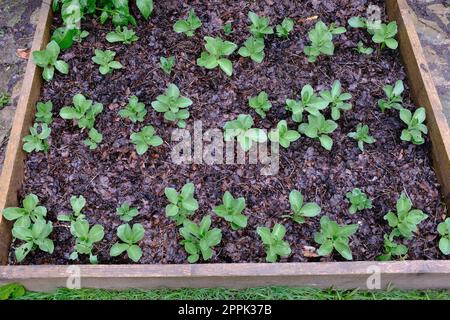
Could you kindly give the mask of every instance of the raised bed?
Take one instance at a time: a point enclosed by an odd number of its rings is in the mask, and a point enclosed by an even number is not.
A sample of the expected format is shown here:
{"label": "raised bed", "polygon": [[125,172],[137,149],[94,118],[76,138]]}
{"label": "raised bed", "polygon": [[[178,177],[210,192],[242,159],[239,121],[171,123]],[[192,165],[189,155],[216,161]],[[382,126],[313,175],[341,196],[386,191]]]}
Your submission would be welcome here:
{"label": "raised bed", "polygon": [[[375,271],[381,272],[381,288],[386,287],[390,282],[398,288],[450,288],[450,260],[430,260],[424,261],[379,262],[334,262],[278,263],[274,264],[260,263],[197,264],[193,265],[181,264],[163,265],[159,264],[147,265],[78,265],[83,287],[111,288],[192,287],[246,287],[268,285],[276,285],[351,288],[365,288],[368,277]],[[427,108],[427,124],[432,145],[432,152],[434,168],[441,186],[441,192],[448,209],[450,206],[450,131],[437,94],[410,16],[409,8],[404,0],[387,0],[386,7],[390,20],[396,20],[399,26],[398,38],[402,58],[408,77],[411,94],[415,104]],[[39,100],[42,86],[41,71],[30,61],[27,66],[26,74],[11,133],[1,178],[0,193],[0,211],[7,207],[16,206],[19,191],[23,182],[25,157],[21,141],[34,119],[35,105]],[[56,287],[65,286],[67,278],[73,274],[74,270],[62,265],[7,266],[11,238],[10,223],[0,217],[0,263],[0,283],[20,282],[32,290],[50,290]],[[49,41],[52,15],[49,5],[44,2],[31,51],[42,50]]]}

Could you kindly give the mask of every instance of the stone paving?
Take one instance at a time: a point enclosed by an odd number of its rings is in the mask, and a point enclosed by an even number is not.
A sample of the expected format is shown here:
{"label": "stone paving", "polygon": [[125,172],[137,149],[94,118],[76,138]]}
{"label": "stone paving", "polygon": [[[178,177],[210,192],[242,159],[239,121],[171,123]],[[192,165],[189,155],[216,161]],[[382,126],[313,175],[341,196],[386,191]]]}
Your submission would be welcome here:
{"label": "stone paving", "polygon": [[[17,55],[17,49],[30,49],[37,18],[38,10],[42,0],[0,0],[0,93],[9,92],[12,96],[12,103],[0,110],[0,171],[2,166],[5,147],[12,120],[14,116],[15,106],[17,102],[27,61]],[[414,17],[417,30],[420,38],[442,102],[450,124],[450,29],[449,25],[450,19],[450,0],[407,0],[416,13]]]}

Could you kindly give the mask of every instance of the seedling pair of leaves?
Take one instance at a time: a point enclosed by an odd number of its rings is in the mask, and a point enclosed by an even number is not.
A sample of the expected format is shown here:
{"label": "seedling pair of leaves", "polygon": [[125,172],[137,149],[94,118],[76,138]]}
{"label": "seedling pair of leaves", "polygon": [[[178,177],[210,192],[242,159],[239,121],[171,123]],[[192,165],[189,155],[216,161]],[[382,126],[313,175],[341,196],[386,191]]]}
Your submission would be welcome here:
{"label": "seedling pair of leaves", "polygon": [[212,248],[220,243],[222,238],[222,233],[220,229],[216,228],[210,229],[211,225],[211,218],[209,215],[204,217],[199,224],[197,224],[189,220],[184,220],[182,229],[180,227],[180,235],[184,238],[181,242],[189,256],[188,257],[188,263],[196,263],[200,258],[200,253],[203,261],[209,260],[213,255],[213,250]]}
{"label": "seedling pair of leaves", "polygon": [[86,202],[85,198],[81,195],[79,197],[73,196],[72,195],[70,199],[70,203],[72,210],[72,212],[68,215],[61,214],[56,218],[60,221],[69,222],[74,222],[78,220],[84,220],[86,216],[82,212],[82,211],[86,204]]}
{"label": "seedling pair of leaves", "polygon": [[155,147],[159,146],[163,144],[163,140],[159,136],[155,134],[155,130],[153,126],[150,125],[143,127],[141,131],[136,133],[132,133],[130,137],[133,144],[135,144],[137,154],[142,155],[147,152],[150,146]]}
{"label": "seedling pair of leaves", "polygon": [[332,120],[326,120],[322,114],[316,115],[318,116],[312,115],[308,115],[308,123],[303,123],[299,125],[298,130],[302,133],[309,137],[309,138],[318,139],[323,147],[327,150],[331,150],[333,144],[333,140],[329,135],[338,127],[337,123]]}
{"label": "seedling pair of leaves", "polygon": [[359,211],[366,209],[371,209],[372,207],[372,203],[365,193],[363,193],[359,188],[355,188],[350,192],[346,193],[346,196],[348,200],[349,200],[351,205],[349,209],[349,214],[354,214]]}
{"label": "seedling pair of leaves", "polygon": [[188,37],[192,37],[197,29],[201,27],[202,23],[200,19],[196,16],[195,11],[191,9],[188,14],[188,15],[187,19],[181,19],[176,22],[173,27],[174,31],[178,33],[183,33]]}
{"label": "seedling pair of leaves", "polygon": [[186,119],[188,119],[190,115],[187,109],[193,103],[189,98],[181,96],[179,88],[174,84],[170,84],[168,88],[163,95],[159,95],[156,101],[153,101],[151,105],[155,110],[155,111],[164,113],[165,120],[175,122],[181,128],[186,128]]}
{"label": "seedling pair of leaves", "polygon": [[53,40],[59,45],[60,49],[64,50],[69,48],[72,47],[74,42],[80,42],[89,35],[89,31],[83,31],[79,29],[75,28],[68,28],[64,26],[65,27],[60,27],[55,30],[52,35],[51,40]]}
{"label": "seedling pair of leaves", "polygon": [[352,95],[348,93],[343,93],[340,81],[338,80],[334,82],[330,91],[325,90],[320,93],[321,97],[326,101],[329,106],[330,104],[331,111],[331,115],[332,119],[336,121],[336,120],[340,119],[341,114],[341,110],[344,111],[349,111],[353,106],[345,101],[352,99]]}
{"label": "seedling pair of leaves", "polygon": [[380,255],[377,259],[377,260],[382,261],[388,261],[392,260],[393,257],[400,257],[401,259],[406,258],[406,255],[408,251],[408,249],[405,245],[396,243],[394,239],[393,235],[389,235],[385,234],[384,237],[384,254]]}
{"label": "seedling pair of leaves", "polygon": [[301,99],[300,101],[289,99],[286,100],[286,105],[285,109],[292,112],[292,118],[294,122],[301,123],[303,120],[303,112],[306,111],[310,114],[315,115],[319,115],[321,110],[326,109],[329,103],[324,99],[316,95],[311,85],[307,84],[302,88],[301,93]]}
{"label": "seedling pair of leaves", "polygon": [[130,121],[134,123],[139,122],[143,122],[145,117],[147,113],[147,111],[144,103],[140,102],[137,96],[133,96],[129,98],[129,102],[124,109],[119,110],[119,115],[123,118],[128,118]]}
{"label": "seedling pair of leaves", "polygon": [[263,60],[265,56],[264,49],[265,48],[264,39],[260,38],[250,37],[244,42],[244,46],[240,48],[238,52],[241,56],[245,57],[249,57],[254,61],[257,63],[261,63]]}
{"label": "seedling pair of leaves", "polygon": [[269,132],[268,137],[272,142],[277,142],[282,146],[287,149],[293,141],[294,142],[300,138],[300,134],[295,130],[289,130],[288,127],[286,120],[281,120],[277,125],[276,129]]}
{"label": "seedling pair of leaves", "polygon": [[327,216],[323,216],[320,220],[320,225],[321,227],[320,232],[315,233],[314,238],[316,243],[321,245],[318,250],[317,253],[322,256],[327,256],[331,254],[334,249],[338,251],[341,256],[347,260],[351,260],[353,259],[351,250],[349,246],[349,237],[357,232],[358,226],[357,224],[345,225],[340,225],[336,222],[331,220]]}
{"label": "seedling pair of leaves", "polygon": [[130,205],[126,202],[116,209],[116,212],[120,219],[125,222],[129,222],[135,217],[139,214],[138,209],[130,207]]}
{"label": "seedling pair of leaves", "polygon": [[115,69],[122,69],[123,65],[119,62],[114,60],[116,53],[110,50],[107,50],[103,51],[99,49],[95,49],[95,55],[96,56],[92,57],[92,61],[97,64],[100,65],[99,70],[99,72],[103,75],[105,75],[111,73]]}
{"label": "seedling pair of leaves", "polygon": [[395,237],[401,236],[408,240],[412,239],[413,235],[417,230],[417,226],[429,216],[425,214],[419,209],[412,209],[412,203],[410,199],[403,193],[397,201],[396,207],[397,213],[390,211],[383,218],[388,221],[389,226],[393,229],[391,233],[392,236]]}
{"label": "seedling pair of leaves", "polygon": [[97,256],[92,254],[92,251],[95,243],[101,241],[104,236],[104,229],[102,225],[96,224],[90,228],[88,220],[83,219],[79,219],[71,223],[70,231],[72,235],[76,238],[75,250],[71,253],[69,258],[72,260],[77,260],[79,255],[82,254],[89,255],[89,259],[90,263],[95,264],[97,263]]}
{"label": "seedling pair of leaves", "polygon": [[109,32],[106,36],[106,40],[111,43],[120,42],[127,45],[131,44],[139,39],[139,38],[135,33],[133,30],[129,29],[125,26],[123,27],[117,26],[115,30],[116,31]]}
{"label": "seedling pair of leaves", "polygon": [[428,134],[428,129],[425,124],[423,124],[426,118],[426,114],[425,109],[423,107],[416,109],[413,115],[410,110],[403,108],[400,111],[400,118],[408,127],[402,131],[401,136],[401,140],[411,142],[417,145],[423,144],[425,142],[424,138],[422,134]]}
{"label": "seedling pair of leaves", "polygon": [[49,81],[53,79],[55,69],[64,74],[68,74],[69,70],[69,65],[63,61],[58,59],[60,52],[60,46],[53,40],[46,46],[46,50],[36,51],[33,52],[32,55],[33,62],[38,66],[43,68],[42,76],[45,81]]}
{"label": "seedling pair of leaves", "polygon": [[36,108],[37,109],[35,121],[39,123],[44,123],[48,125],[52,123],[53,118],[52,114],[53,104],[51,101],[48,101],[44,103],[40,102],[37,103]]}
{"label": "seedling pair of leaves", "polygon": [[198,208],[198,202],[194,197],[195,187],[193,183],[186,183],[182,188],[180,192],[177,191],[173,188],[165,187],[165,194],[170,203],[166,206],[165,210],[166,216],[173,220],[177,225],[181,225],[186,220],[188,216],[192,215]]}
{"label": "seedling pair of leaves", "polygon": [[283,257],[287,257],[291,254],[291,250],[290,246],[288,242],[283,240],[286,233],[286,230],[284,226],[280,224],[275,224],[272,231],[267,227],[257,227],[257,233],[260,237],[264,245],[266,253],[266,262],[277,262],[278,256]]}
{"label": "seedling pair of leaves", "polygon": [[292,32],[292,31],[294,27],[294,20],[293,20],[289,18],[284,18],[281,24],[277,25],[276,28],[276,32],[278,37],[283,38],[287,38],[289,37],[289,33]]}
{"label": "seedling pair of leaves", "polygon": [[15,221],[14,226],[19,226],[27,228],[31,226],[31,224],[36,222],[39,220],[44,220],[47,213],[47,209],[43,206],[38,206],[39,202],[38,198],[35,194],[31,193],[24,198],[22,202],[22,207],[13,207],[5,208],[2,212],[2,216],[9,221]]}
{"label": "seedling pair of leaves", "polygon": [[102,141],[103,139],[103,135],[94,128],[91,128],[88,133],[88,138],[83,141],[84,144],[91,150],[95,150]]}
{"label": "seedling pair of leaves", "polygon": [[348,134],[348,138],[349,137],[356,140],[358,145],[358,147],[363,153],[364,149],[364,143],[373,144],[376,140],[370,135],[369,134],[369,127],[360,123],[359,123],[356,128],[356,132],[351,132]]}
{"label": "seedling pair of leaves", "polygon": [[402,96],[401,96],[404,90],[404,88],[403,81],[400,80],[396,81],[396,82],[394,86],[390,85],[383,86],[383,90],[386,96],[386,99],[381,99],[378,101],[378,105],[380,108],[383,113],[386,109],[391,109],[393,108],[399,110],[402,108]]}
{"label": "seedling pair of leaves", "polygon": [[257,114],[264,118],[266,117],[266,112],[267,112],[272,108],[272,104],[271,103],[268,99],[268,95],[265,91],[261,91],[258,96],[253,97],[249,97],[248,102],[249,100],[249,106],[254,109]]}
{"label": "seedling pair of leaves", "polygon": [[311,45],[304,48],[304,52],[308,57],[308,62],[315,62],[320,55],[323,54],[331,56],[334,52],[333,35],[337,35],[346,32],[346,29],[342,27],[336,27],[335,25],[331,25],[329,29],[322,21],[318,21],[315,26],[308,34]]}
{"label": "seedling pair of leaves", "polygon": [[32,151],[38,152],[42,151],[47,152],[49,148],[48,137],[50,136],[51,130],[46,123],[36,123],[29,129],[30,135],[25,136],[22,141],[24,142],[23,146],[23,150],[29,153],[34,152]]}
{"label": "seedling pair of leaves", "polygon": [[161,68],[165,73],[170,75],[172,71],[173,67],[175,63],[175,57],[173,56],[169,56],[171,57],[161,57],[160,60],[160,66]]}
{"label": "seedling pair of leaves", "polygon": [[290,218],[296,222],[300,224],[305,223],[307,218],[315,217],[320,214],[321,210],[320,206],[313,202],[305,203],[304,198],[300,191],[296,190],[292,190],[289,195],[289,200],[292,212],[292,215],[282,216]]}
{"label": "seedling pair of leaves", "polygon": [[6,106],[10,104],[11,102],[11,95],[7,92],[3,92],[1,93],[0,94],[0,109],[1,109]]}
{"label": "seedling pair of leaves", "polygon": [[235,199],[230,192],[226,191],[223,197],[223,204],[220,205],[213,208],[213,210],[218,216],[223,218],[230,223],[233,230],[236,230],[247,227],[247,217],[244,215],[242,213],[246,206],[245,199],[242,197]]}
{"label": "seedling pair of leaves", "polygon": [[441,236],[439,243],[439,247],[441,251],[444,255],[449,255],[450,253],[450,218],[447,218],[446,220],[438,225],[437,230],[438,232]]}
{"label": "seedling pair of leaves", "polygon": [[270,27],[270,22],[268,17],[259,17],[256,13],[252,12],[248,12],[248,18],[249,18],[252,24],[249,28],[250,33],[255,37],[258,38],[263,38],[267,35],[273,34],[274,32],[272,27]]}
{"label": "seedling pair of leaves", "polygon": [[97,115],[103,111],[103,105],[100,103],[95,103],[91,100],[86,99],[82,94],[78,94],[73,97],[73,106],[70,107],[68,106],[63,107],[60,111],[60,115],[63,119],[70,120],[76,120],[79,128],[83,129],[84,128],[89,129],[93,128],[95,121]]}
{"label": "seedling pair of leaves", "polygon": [[118,242],[113,245],[110,250],[110,256],[114,257],[126,252],[129,258],[134,262],[138,262],[142,256],[142,249],[138,246],[138,242],[142,240],[144,236],[145,232],[144,227],[140,224],[134,224],[132,227],[128,224],[124,224],[119,226],[117,230],[117,235],[122,242]]}
{"label": "seedling pair of leaves", "polygon": [[251,149],[253,143],[263,143],[267,141],[267,136],[265,132],[261,129],[257,128],[252,128],[254,123],[252,118],[250,115],[246,115],[240,114],[236,120],[228,121],[224,126],[225,133],[224,134],[224,141],[233,141],[235,136],[243,151],[247,151]]}
{"label": "seedling pair of leaves", "polygon": [[207,51],[202,51],[200,58],[197,59],[197,63],[198,65],[207,69],[213,69],[219,67],[227,74],[225,75],[231,76],[233,72],[233,67],[232,63],[229,59],[225,58],[230,55],[237,49],[237,45],[229,41],[225,41],[218,37],[214,38],[208,36],[203,39],[206,41],[205,47]]}

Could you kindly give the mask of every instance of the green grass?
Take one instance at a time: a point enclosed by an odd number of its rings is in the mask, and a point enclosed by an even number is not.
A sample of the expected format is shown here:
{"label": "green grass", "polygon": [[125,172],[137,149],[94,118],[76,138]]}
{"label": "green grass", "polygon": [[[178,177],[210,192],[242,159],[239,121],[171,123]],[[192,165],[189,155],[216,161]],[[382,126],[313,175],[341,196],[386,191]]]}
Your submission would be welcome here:
{"label": "green grass", "polygon": [[325,290],[310,288],[263,287],[240,290],[218,288],[216,289],[186,289],[170,290],[166,289],[150,290],[131,290],[119,291],[92,289],[81,289],[77,290],[63,289],[59,289],[52,293],[28,292],[19,299],[34,300],[42,299],[47,300],[110,300],[121,299],[130,300],[143,299],[176,300],[180,299],[199,300],[224,299],[225,300],[257,300],[255,299],[267,300],[367,300],[450,300],[450,292],[446,291],[406,291],[393,289],[385,291],[376,291],[372,292],[353,290],[354,291],[335,290],[331,289]]}

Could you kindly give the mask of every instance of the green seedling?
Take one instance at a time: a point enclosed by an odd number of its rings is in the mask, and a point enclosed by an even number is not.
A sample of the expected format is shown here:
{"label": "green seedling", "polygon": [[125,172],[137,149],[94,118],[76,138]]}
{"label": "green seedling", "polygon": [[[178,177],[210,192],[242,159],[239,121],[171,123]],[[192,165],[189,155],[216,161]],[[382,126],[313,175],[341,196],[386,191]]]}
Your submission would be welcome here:
{"label": "green seedling", "polygon": [[51,81],[54,76],[55,69],[59,71],[60,73],[65,74],[69,74],[69,65],[63,61],[58,59],[60,52],[60,47],[55,41],[51,41],[47,46],[45,50],[37,51],[32,52],[32,59],[35,64],[43,69],[42,76],[45,81]]}
{"label": "green seedling", "polygon": [[23,150],[27,152],[27,153],[44,151],[45,153],[49,150],[48,137],[50,136],[51,130],[46,123],[35,123],[29,130],[31,134],[26,136],[21,140],[24,142],[23,146]]}
{"label": "green seedling", "polygon": [[226,75],[231,76],[233,72],[233,67],[232,63],[229,59],[225,58],[230,55],[237,49],[237,45],[229,41],[225,41],[218,37],[214,38],[208,36],[203,39],[206,41],[205,47],[207,51],[202,51],[200,58],[197,59],[197,63],[198,65],[207,69],[213,69],[218,67],[224,71]]}
{"label": "green seedling", "polygon": [[289,18],[284,18],[284,19],[281,24],[277,25],[276,28],[276,33],[278,37],[283,38],[287,38],[289,37],[289,33],[293,31],[294,25],[294,20]]}
{"label": "green seedling", "polygon": [[102,141],[103,139],[103,135],[96,130],[95,128],[91,128],[88,133],[88,138],[83,141],[84,144],[91,150],[95,150]]}
{"label": "green seedling", "polygon": [[139,38],[136,34],[132,29],[128,29],[126,26],[120,27],[122,26],[117,26],[115,30],[116,31],[109,32],[106,36],[106,40],[111,43],[122,42],[120,43],[128,45],[138,40]]}
{"label": "green seedling", "polygon": [[140,102],[137,96],[133,96],[129,98],[129,102],[126,106],[126,107],[120,110],[118,114],[123,118],[127,118],[132,122],[134,123],[139,122],[143,122],[145,117],[147,113],[147,110],[144,103]]}
{"label": "green seedling", "polygon": [[364,149],[364,143],[373,144],[376,140],[370,135],[369,134],[369,127],[360,123],[358,124],[357,125],[356,130],[355,132],[351,132],[348,134],[348,138],[349,137],[356,140],[358,145],[358,147],[363,153]]}
{"label": "green seedling", "polygon": [[137,243],[142,240],[144,236],[145,232],[144,227],[140,224],[134,224],[132,227],[128,224],[123,224],[118,227],[117,231],[117,235],[122,242],[117,242],[111,247],[110,252],[110,256],[115,257],[120,255],[125,252],[132,261],[138,262],[142,256],[142,250]]}
{"label": "green seedling", "polygon": [[137,154],[142,155],[147,152],[150,146],[155,147],[159,146],[163,144],[163,140],[159,136],[155,134],[155,130],[153,126],[149,125],[142,128],[140,132],[132,133],[130,137],[132,143],[135,145]]}
{"label": "green seedling", "polygon": [[380,108],[383,113],[386,109],[391,109],[393,108],[399,110],[402,108],[402,96],[401,96],[404,90],[404,88],[403,81],[400,80],[396,81],[396,82],[394,86],[389,85],[383,86],[383,90],[386,96],[386,99],[381,99],[378,101],[378,105]]}
{"label": "green seedling", "polygon": [[287,257],[291,254],[291,250],[290,246],[288,242],[283,240],[286,230],[284,226],[280,224],[275,224],[272,231],[267,227],[257,227],[257,233],[260,237],[264,245],[266,253],[266,262],[277,262],[278,256],[283,257]]}
{"label": "green seedling", "polygon": [[35,121],[39,123],[44,123],[48,125],[52,124],[53,119],[52,112],[53,107],[53,103],[50,101],[48,101],[44,103],[40,102],[37,103],[36,108],[37,109]]}
{"label": "green seedling", "polygon": [[314,139],[318,139],[323,147],[327,150],[331,150],[333,144],[333,140],[329,135],[338,127],[337,123],[332,120],[326,120],[322,114],[316,115],[318,116],[312,115],[308,115],[308,123],[303,123],[299,125],[298,130],[310,138]]}
{"label": "green seedling", "polygon": [[363,193],[359,188],[355,188],[350,192],[346,193],[346,196],[348,200],[349,200],[351,205],[349,209],[349,214],[354,214],[359,211],[366,209],[371,209],[372,207],[372,203],[365,193]]}
{"label": "green seedling", "polygon": [[413,115],[410,110],[403,108],[400,111],[400,118],[408,127],[402,130],[401,136],[401,140],[411,142],[417,145],[423,144],[425,142],[424,138],[421,134],[428,134],[428,129],[424,123],[426,118],[426,114],[425,109],[422,107],[415,110]]}
{"label": "green seedling", "polygon": [[195,11],[191,9],[188,14],[188,16],[186,20],[181,19],[176,22],[173,27],[173,30],[178,33],[183,33],[188,37],[192,37],[197,29],[201,27],[202,23],[200,19],[196,16]]}
{"label": "green seedling", "polygon": [[85,198],[81,195],[79,197],[73,196],[71,196],[70,201],[71,206],[72,210],[71,214],[67,215],[60,214],[57,218],[59,221],[68,222],[73,222],[78,220],[82,220],[86,218],[85,214],[81,213],[86,204],[86,202]]}
{"label": "green seedling", "polygon": [[249,28],[250,32],[254,37],[259,38],[263,38],[266,36],[274,33],[273,28],[269,26],[270,22],[268,17],[259,17],[256,13],[252,12],[248,12],[248,18],[249,18],[252,24]]}
{"label": "green seedling", "polygon": [[130,205],[126,202],[116,209],[116,212],[120,219],[121,220],[125,222],[129,222],[135,217],[139,214],[138,209],[130,207]]}
{"label": "green seedling", "polygon": [[96,242],[100,242],[104,237],[104,229],[102,225],[96,224],[90,228],[88,220],[81,219],[71,223],[70,231],[72,235],[76,238],[75,250],[71,253],[69,258],[72,260],[77,260],[80,254],[89,255],[89,260],[91,264],[97,264],[97,256],[93,255],[92,251]]}
{"label": "green seedling", "polygon": [[272,108],[272,104],[271,103],[268,99],[268,95],[265,91],[261,91],[258,96],[253,97],[249,97],[248,102],[249,100],[249,106],[254,109],[257,114],[264,118],[266,117],[266,112],[267,112]]}
{"label": "green seedling", "polygon": [[309,218],[317,216],[320,214],[321,210],[320,206],[313,202],[305,203],[304,198],[300,191],[296,190],[292,190],[289,195],[289,199],[292,215],[286,215],[282,217],[290,218],[296,222],[302,224],[306,222],[306,218]]}
{"label": "green seedling", "polygon": [[269,140],[273,142],[277,142],[282,146],[285,148],[289,147],[291,143],[296,141],[300,138],[300,134],[295,130],[289,130],[288,127],[286,120],[281,120],[277,125],[276,129],[269,132],[268,136]]}
{"label": "green seedling", "polygon": [[103,75],[105,75],[113,72],[113,70],[122,69],[123,65],[119,62],[114,60],[116,53],[110,50],[106,50],[104,51],[97,49],[95,51],[95,55],[96,56],[92,57],[92,61],[100,66],[99,68],[99,72]]}
{"label": "green seedling", "polygon": [[223,204],[220,205],[213,208],[213,211],[220,217],[224,218],[228,222],[230,222],[232,229],[236,230],[244,228],[247,226],[247,217],[244,215],[242,213],[246,206],[245,199],[242,197],[235,199],[230,192],[226,191],[223,197]]}
{"label": "green seedling", "polygon": [[194,196],[195,188],[194,183],[186,183],[182,188],[180,192],[178,192],[173,188],[165,187],[165,194],[169,202],[165,209],[166,216],[175,221],[176,225],[180,225],[190,216],[198,209],[198,203]]}
{"label": "green seedling", "polygon": [[171,56],[169,57],[161,57],[160,60],[160,66],[161,68],[165,73],[170,75],[172,71],[173,67],[175,63],[175,56]]}
{"label": "green seedling", "polygon": [[240,48],[238,52],[241,56],[245,57],[249,57],[254,61],[257,63],[261,63],[263,60],[265,56],[264,50],[265,46],[264,44],[264,40],[261,38],[250,37],[244,42],[244,46]]}
{"label": "green seedling", "polygon": [[247,151],[251,149],[253,143],[263,143],[267,141],[267,136],[264,130],[257,128],[252,128],[254,123],[252,117],[249,115],[240,114],[236,120],[226,122],[224,126],[225,133],[224,134],[224,141],[231,141],[235,138],[235,136],[243,151]]}
{"label": "green seedling", "polygon": [[91,100],[87,100],[82,94],[78,94],[73,97],[73,106],[70,107],[68,106],[63,107],[60,111],[60,116],[64,119],[69,120],[73,120],[77,121],[79,128],[84,129],[82,128],[90,129],[94,127],[96,116],[103,111],[103,105],[100,103],[95,103]]}
{"label": "green seedling", "polygon": [[334,82],[330,91],[325,90],[320,93],[321,97],[330,105],[331,111],[331,115],[332,119],[336,121],[336,120],[340,119],[341,114],[341,110],[343,111],[347,111],[351,109],[352,105],[346,101],[351,99],[352,95],[348,93],[343,93],[340,81],[338,80]]}

